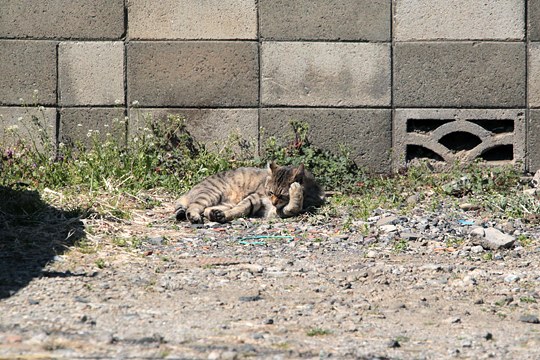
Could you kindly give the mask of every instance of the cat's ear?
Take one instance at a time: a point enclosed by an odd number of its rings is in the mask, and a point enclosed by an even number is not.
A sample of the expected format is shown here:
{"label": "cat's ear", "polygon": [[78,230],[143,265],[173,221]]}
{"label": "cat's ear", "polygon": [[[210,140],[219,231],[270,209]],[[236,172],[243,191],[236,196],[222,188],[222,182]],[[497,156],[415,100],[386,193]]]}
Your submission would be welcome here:
{"label": "cat's ear", "polygon": [[293,174],[293,181],[297,182],[301,184],[302,184],[304,177],[305,170],[304,165],[302,162],[294,171]]}
{"label": "cat's ear", "polygon": [[274,160],[268,162],[267,168],[269,173],[272,174],[275,172],[278,167]]}

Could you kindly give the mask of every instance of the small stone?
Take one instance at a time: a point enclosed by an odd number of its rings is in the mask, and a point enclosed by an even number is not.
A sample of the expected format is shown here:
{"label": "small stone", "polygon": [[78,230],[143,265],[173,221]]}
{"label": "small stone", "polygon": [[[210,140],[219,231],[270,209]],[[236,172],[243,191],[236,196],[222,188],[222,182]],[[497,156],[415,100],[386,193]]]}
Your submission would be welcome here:
{"label": "small stone", "polygon": [[520,278],[518,275],[510,274],[511,275],[507,275],[504,279],[505,282],[510,283],[516,282],[521,279]]}
{"label": "small stone", "polygon": [[478,245],[479,246],[475,246],[471,247],[470,251],[473,253],[478,254],[483,252],[484,250],[482,246]]}
{"label": "small stone", "polygon": [[471,348],[472,346],[472,341],[469,339],[465,339],[461,341],[461,346],[465,348]]}
{"label": "small stone", "polygon": [[399,222],[399,218],[395,216],[386,216],[377,221],[376,225],[378,226],[393,225],[397,224]]}
{"label": "small stone", "polygon": [[460,208],[465,211],[472,211],[479,210],[480,208],[480,206],[475,204],[467,203],[463,203],[459,205]]}
{"label": "small stone", "polygon": [[400,234],[400,236],[401,238],[407,240],[413,240],[411,241],[417,240],[422,237],[420,236],[422,235],[415,233],[408,232],[404,232]]}
{"label": "small stone", "polygon": [[155,236],[153,237],[149,237],[147,240],[148,243],[152,245],[158,246],[163,244],[164,240],[165,239],[161,236]]}
{"label": "small stone", "polygon": [[376,251],[372,250],[371,250],[367,252],[366,255],[367,258],[375,258],[379,255],[378,254]]}
{"label": "small stone", "polygon": [[483,336],[484,339],[489,341],[493,339],[493,334],[489,332],[486,332]]}
{"label": "small stone", "polygon": [[271,318],[267,319],[264,321],[265,326],[266,325],[270,325],[274,324],[274,320]]}
{"label": "small stone", "polygon": [[420,196],[417,194],[413,194],[406,199],[406,203],[409,205],[414,205],[418,204],[419,200],[420,200]]}
{"label": "small stone", "polygon": [[401,347],[400,343],[397,340],[393,339],[388,342],[388,348],[397,348]]}
{"label": "small stone", "polygon": [[380,229],[384,232],[388,233],[392,232],[396,232],[397,231],[397,227],[395,225],[391,225],[392,224],[388,225],[384,225],[380,226]]}
{"label": "small stone", "polygon": [[540,323],[540,319],[537,316],[528,314],[529,315],[524,315],[520,316],[519,321],[527,323],[535,324],[539,324]]}
{"label": "small stone", "polygon": [[262,300],[262,297],[259,295],[255,295],[253,296],[243,296],[239,297],[239,301],[244,302],[252,302]]}

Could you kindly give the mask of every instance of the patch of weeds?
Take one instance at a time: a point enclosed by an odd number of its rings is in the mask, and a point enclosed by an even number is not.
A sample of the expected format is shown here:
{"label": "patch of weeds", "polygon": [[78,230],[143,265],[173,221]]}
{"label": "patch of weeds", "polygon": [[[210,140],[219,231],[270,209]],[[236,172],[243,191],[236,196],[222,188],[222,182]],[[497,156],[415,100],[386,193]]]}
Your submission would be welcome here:
{"label": "patch of weeds", "polygon": [[400,239],[395,241],[393,247],[393,251],[396,253],[402,253],[407,251],[409,247],[408,241],[404,239]]}
{"label": "patch of weeds", "polygon": [[313,174],[324,188],[328,190],[355,191],[361,178],[366,176],[355,164],[351,159],[350,151],[344,147],[341,147],[337,154],[317,147],[312,144],[309,139],[309,124],[302,122],[293,119],[290,123],[292,130],[292,136],[290,140],[284,143],[279,141],[274,137],[268,137],[263,147],[263,154],[259,166],[264,164],[270,160],[275,160],[278,164],[285,165],[292,165],[296,166],[302,163],[313,172]]}
{"label": "patch of weeds", "polygon": [[492,261],[493,259],[493,253],[490,251],[487,252],[482,255],[482,259],[486,261]]}
{"label": "patch of weeds", "polygon": [[449,237],[445,239],[446,246],[449,247],[457,248],[461,246],[464,243],[465,239],[463,238]]}
{"label": "patch of weeds", "polygon": [[100,258],[95,261],[95,265],[100,269],[104,269],[106,266],[106,264],[104,260]]}
{"label": "patch of weeds", "polygon": [[316,327],[317,328],[312,328],[307,331],[306,334],[306,335],[312,337],[317,336],[321,336],[330,335],[332,332],[330,330]]}
{"label": "patch of weeds", "polygon": [[74,247],[80,252],[84,254],[92,254],[97,252],[97,248],[93,242],[86,238],[83,238],[75,242]]}
{"label": "patch of weeds", "polygon": [[520,302],[527,303],[537,303],[537,301],[534,297],[528,296],[524,296],[526,297],[520,297]]}

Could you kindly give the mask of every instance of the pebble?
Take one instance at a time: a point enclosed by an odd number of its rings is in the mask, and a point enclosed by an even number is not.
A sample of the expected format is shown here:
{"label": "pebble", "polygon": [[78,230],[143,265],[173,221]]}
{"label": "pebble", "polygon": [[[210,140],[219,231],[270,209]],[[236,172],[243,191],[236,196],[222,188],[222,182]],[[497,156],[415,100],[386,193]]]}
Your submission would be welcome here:
{"label": "pebble", "polygon": [[526,314],[528,315],[524,315],[520,316],[519,321],[527,323],[535,324],[539,324],[540,323],[540,319],[535,315]]}
{"label": "pebble", "polygon": [[516,282],[520,280],[520,276],[512,274],[505,276],[504,279],[505,282],[510,283]]}

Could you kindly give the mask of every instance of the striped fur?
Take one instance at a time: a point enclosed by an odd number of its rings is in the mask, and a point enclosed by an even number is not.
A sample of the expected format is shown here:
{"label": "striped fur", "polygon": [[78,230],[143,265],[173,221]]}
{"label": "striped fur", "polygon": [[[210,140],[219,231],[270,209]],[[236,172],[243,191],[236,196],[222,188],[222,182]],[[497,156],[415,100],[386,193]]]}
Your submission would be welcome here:
{"label": "striped fur", "polygon": [[301,165],[297,167],[279,167],[272,161],[266,169],[252,168],[241,168],[212,175],[195,186],[178,200],[175,209],[177,220],[181,221],[186,219],[193,223],[202,223],[205,218],[214,221],[224,223],[240,217],[271,217],[275,216],[286,217],[295,216],[303,212],[310,211],[324,203],[324,193],[311,174]]}

